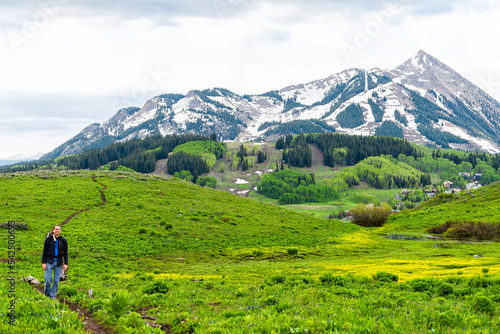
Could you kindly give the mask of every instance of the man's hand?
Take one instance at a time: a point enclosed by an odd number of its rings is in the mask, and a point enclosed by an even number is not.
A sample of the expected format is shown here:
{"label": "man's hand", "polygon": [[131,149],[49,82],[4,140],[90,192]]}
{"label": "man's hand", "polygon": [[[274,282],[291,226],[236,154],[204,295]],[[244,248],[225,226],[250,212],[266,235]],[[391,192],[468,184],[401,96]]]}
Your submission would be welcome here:
{"label": "man's hand", "polygon": [[46,263],[43,263],[42,266],[42,268],[44,271],[47,270],[47,266]]}
{"label": "man's hand", "polygon": [[65,271],[67,271],[68,267],[68,265],[66,264],[64,264],[62,269]]}

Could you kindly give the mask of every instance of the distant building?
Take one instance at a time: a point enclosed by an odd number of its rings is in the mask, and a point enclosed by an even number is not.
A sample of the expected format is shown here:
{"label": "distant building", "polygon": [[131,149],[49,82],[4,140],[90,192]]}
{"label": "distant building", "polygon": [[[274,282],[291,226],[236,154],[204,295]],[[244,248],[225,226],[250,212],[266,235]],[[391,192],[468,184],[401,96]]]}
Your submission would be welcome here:
{"label": "distant building", "polygon": [[482,187],[482,185],[476,182],[471,182],[473,183],[467,183],[466,186],[466,190],[476,189]]}
{"label": "distant building", "polygon": [[426,193],[427,197],[428,195],[430,199],[434,198],[435,197],[435,193],[434,192],[433,192]]}
{"label": "distant building", "polygon": [[398,193],[394,194],[395,200],[397,201],[401,201],[404,199],[399,195],[401,194]]}
{"label": "distant building", "polygon": [[416,192],[414,191],[416,190],[403,189],[401,192],[401,194],[405,195],[408,194]]}
{"label": "distant building", "polygon": [[477,173],[475,174],[474,175],[474,179],[472,180],[477,181],[481,181],[482,174],[478,173]]}
{"label": "distant building", "polygon": [[462,178],[470,179],[471,175],[470,173],[466,172],[461,172],[457,175],[464,177]]}
{"label": "distant building", "polygon": [[443,185],[445,188],[449,188],[453,187],[453,182],[449,181],[445,181],[443,184]]}
{"label": "distant building", "polygon": [[461,189],[457,188],[455,188],[451,189],[452,194],[453,193],[457,193],[457,194],[461,192]]}

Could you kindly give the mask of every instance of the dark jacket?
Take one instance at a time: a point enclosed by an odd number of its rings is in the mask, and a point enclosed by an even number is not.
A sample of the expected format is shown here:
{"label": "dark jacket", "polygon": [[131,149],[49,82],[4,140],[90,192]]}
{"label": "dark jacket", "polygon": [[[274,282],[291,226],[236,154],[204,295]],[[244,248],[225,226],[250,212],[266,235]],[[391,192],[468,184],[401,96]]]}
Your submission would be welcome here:
{"label": "dark jacket", "polygon": [[[55,246],[56,242],[54,240],[53,236],[50,236],[45,239],[41,262],[44,263],[48,263],[53,264],[55,258]],[[58,241],[59,239],[58,245],[59,243],[57,261],[57,266],[62,266],[64,258],[64,264],[68,264],[68,249],[67,240],[63,237],[59,235]]]}

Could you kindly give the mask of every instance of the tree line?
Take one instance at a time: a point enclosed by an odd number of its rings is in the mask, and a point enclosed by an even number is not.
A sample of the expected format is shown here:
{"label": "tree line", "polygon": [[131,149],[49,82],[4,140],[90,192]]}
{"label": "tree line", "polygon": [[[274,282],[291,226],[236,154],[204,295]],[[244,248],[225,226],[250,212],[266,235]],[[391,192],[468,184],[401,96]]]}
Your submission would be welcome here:
{"label": "tree line", "polygon": [[96,170],[108,164],[109,169],[117,169],[120,165],[142,173],[150,173],[154,171],[157,160],[166,159],[176,146],[191,141],[205,141],[211,138],[202,135],[186,134],[181,135],[171,135],[163,136],[159,135],[143,138],[145,139],[133,139],[126,142],[112,144],[102,149],[92,149],[79,154],[73,155],[47,160],[42,160],[23,165],[13,166],[2,170],[5,172],[28,171],[38,169],[44,166],[49,166],[64,169],[74,170],[85,169]]}
{"label": "tree line", "polygon": [[380,126],[376,128],[375,133],[376,136],[387,136],[391,137],[404,138],[404,134],[402,129],[395,123],[391,121],[384,121]]}
{"label": "tree line", "polygon": [[[328,133],[330,134],[319,134],[312,136],[306,136],[306,141],[317,145],[320,150],[324,152],[324,162],[326,166],[333,167],[337,164],[348,165],[354,165],[370,156],[379,156],[383,154],[389,154],[396,158],[399,154],[403,154],[418,157],[420,154],[415,147],[411,145],[408,141],[390,137],[377,137]],[[337,149],[343,149],[341,152]]]}
{"label": "tree line", "polygon": [[315,202],[322,202],[337,199],[339,195],[332,187],[324,185],[320,186],[316,185],[314,174],[305,174],[287,169],[264,175],[261,182],[258,187],[258,191],[266,196],[274,199],[278,199],[279,204],[293,204]]}
{"label": "tree line", "polygon": [[290,166],[299,167],[299,168],[310,167],[312,166],[312,152],[305,135],[302,133],[295,137],[288,135],[284,138],[278,139],[276,146],[277,149],[284,149],[282,156],[282,161]]}
{"label": "tree line", "polygon": [[365,123],[362,107],[358,104],[352,103],[337,115],[336,119],[340,126],[344,128],[355,128]]}
{"label": "tree line", "polygon": [[[225,143],[221,143],[213,140],[208,140],[206,141],[194,141],[185,143],[175,147],[172,154],[168,157],[167,164],[167,170],[169,174],[173,175],[177,172],[188,171],[193,175],[193,182],[197,182],[198,175],[209,172],[211,168],[215,165],[216,161],[224,156],[227,148]],[[211,136],[212,139],[217,138]]]}

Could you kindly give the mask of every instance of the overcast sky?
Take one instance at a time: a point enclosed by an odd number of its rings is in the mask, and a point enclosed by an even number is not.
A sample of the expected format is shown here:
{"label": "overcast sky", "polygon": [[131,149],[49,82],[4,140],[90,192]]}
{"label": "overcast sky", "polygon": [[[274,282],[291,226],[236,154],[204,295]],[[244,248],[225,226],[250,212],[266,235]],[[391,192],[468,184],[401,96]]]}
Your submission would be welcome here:
{"label": "overcast sky", "polygon": [[240,94],[260,93],[323,78],[351,67],[393,69],[422,49],[437,58],[480,87],[500,101],[500,47],[496,34],[500,29],[500,3],[494,0],[405,0],[385,1],[363,0],[262,0],[120,0],[105,1],[89,0],[18,0],[0,3],[0,158],[28,152],[48,152],[77,134],[88,124],[105,122],[124,106],[142,106],[147,99],[163,93],[186,93],[190,90],[223,87]]}

